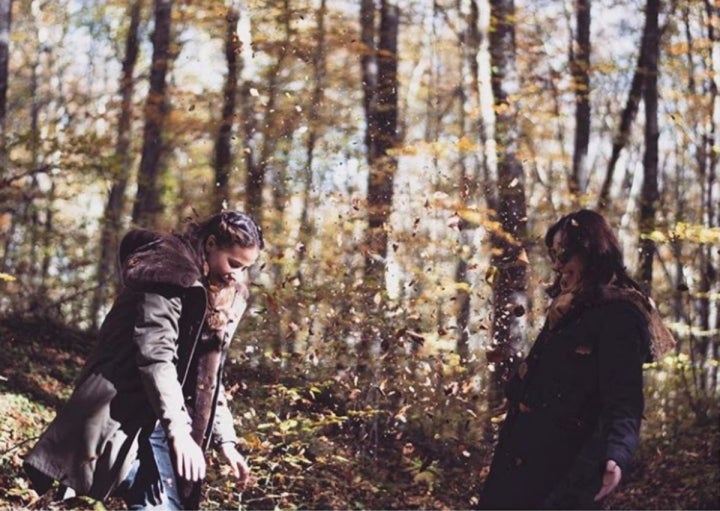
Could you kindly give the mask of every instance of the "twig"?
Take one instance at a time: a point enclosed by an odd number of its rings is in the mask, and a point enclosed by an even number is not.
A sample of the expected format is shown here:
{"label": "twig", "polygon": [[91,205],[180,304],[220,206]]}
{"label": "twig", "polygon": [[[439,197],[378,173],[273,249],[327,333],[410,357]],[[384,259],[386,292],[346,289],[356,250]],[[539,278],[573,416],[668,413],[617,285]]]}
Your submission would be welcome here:
{"label": "twig", "polygon": [[38,436],[28,438],[15,445],[4,451],[0,452],[0,456],[4,456],[8,453],[20,447],[28,442],[35,440],[39,438],[39,434]]}
{"label": "twig", "polygon": [[23,178],[29,176],[36,174],[43,173],[47,172],[53,168],[49,165],[44,165],[39,167],[25,171],[15,175],[11,175],[0,179],[0,188],[4,188],[8,186],[13,182]]}

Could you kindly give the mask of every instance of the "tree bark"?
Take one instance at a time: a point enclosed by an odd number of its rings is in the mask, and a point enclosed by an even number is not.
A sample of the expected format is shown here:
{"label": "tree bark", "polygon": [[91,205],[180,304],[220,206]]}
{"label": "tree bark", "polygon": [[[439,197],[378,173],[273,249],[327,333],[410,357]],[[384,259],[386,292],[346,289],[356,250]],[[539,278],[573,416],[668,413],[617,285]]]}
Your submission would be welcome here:
{"label": "tree bark", "polygon": [[240,14],[239,1],[234,0],[229,7],[226,15],[227,27],[225,45],[225,54],[227,65],[227,74],[223,92],[224,99],[222,113],[222,117],[219,128],[215,148],[215,211],[220,211],[227,208],[230,200],[230,193],[229,184],[232,161],[231,141],[236,111],[238,84],[238,78],[243,65],[241,53],[242,43],[237,33]]}
{"label": "tree bark", "polygon": [[511,87],[518,82],[515,58],[515,31],[514,20],[515,12],[513,0],[491,0],[491,27],[490,31],[491,79],[496,115],[495,124],[498,170],[498,207],[496,219],[501,227],[492,233],[493,254],[491,260],[495,273],[493,281],[493,315],[492,336],[493,350],[488,352],[488,360],[494,364],[493,383],[489,397],[490,406],[496,406],[502,400],[502,386],[516,364],[515,355],[520,349],[522,338],[522,320],[527,308],[527,268],[523,258],[527,219],[523,168],[516,156],[519,137],[516,118],[517,106],[509,98],[514,91]]}
{"label": "tree bark", "polygon": [[[697,154],[699,173],[703,181],[702,214],[703,223],[709,230],[718,227],[716,216],[717,198],[715,198],[718,157],[715,148],[717,134],[716,115],[718,92],[717,73],[711,53],[698,59],[702,64],[701,97],[707,98],[707,107],[705,117],[698,125],[701,143]],[[700,243],[698,249],[700,256],[700,275],[695,303],[697,326],[704,335],[696,339],[693,345],[702,369],[699,373],[697,387],[705,393],[716,387],[717,369],[707,364],[708,357],[714,358],[718,352],[717,335],[709,335],[714,327],[711,323],[712,308],[717,306],[711,298],[718,285],[717,246],[710,243]],[[713,11],[706,1],[705,6],[707,18],[707,38],[711,41],[713,49],[718,42],[715,29],[718,18],[717,10]],[[692,41],[688,36],[689,47],[693,48]]]}
{"label": "tree bark", "polygon": [[575,137],[572,172],[570,182],[570,192],[578,196],[586,192],[588,179],[588,164],[587,160],[590,134],[591,108],[589,99],[590,85],[589,75],[591,46],[590,37],[591,12],[591,0],[576,0],[576,27],[575,48],[571,48],[571,65],[576,103],[575,122]]}
{"label": "tree bark", "polygon": [[9,52],[9,47],[11,28],[12,0],[0,0],[0,179],[6,174],[7,170],[6,137],[6,114],[7,98],[8,76]]}
{"label": "tree bark", "polygon": [[[718,205],[718,198],[713,194],[717,192],[717,171],[720,158],[716,149],[718,142],[718,133],[720,129],[720,119],[717,112],[720,107],[719,87],[720,83],[720,70],[716,67],[717,61],[711,57],[705,60],[707,69],[706,91],[709,105],[708,116],[710,128],[708,134],[705,138],[705,153],[707,160],[707,188],[705,200],[707,224],[709,228],[717,228],[720,224],[720,209]],[[720,291],[720,280],[717,275],[720,270],[720,251],[711,244],[706,244],[705,251],[705,271],[708,281],[708,292],[705,296],[710,309],[710,296],[713,292],[717,295]],[[707,19],[708,38],[711,42],[711,48],[717,49],[720,42],[720,14],[717,9],[712,6],[710,0],[704,0]],[[709,354],[713,360],[718,360],[720,352],[720,335],[711,336]],[[716,299],[713,304],[715,311],[715,325],[710,324],[710,310],[707,329],[714,328],[715,332],[720,332],[720,304]],[[717,389],[719,367],[716,363],[709,369],[711,373],[708,388]]]}
{"label": "tree bark", "polygon": [[163,132],[168,110],[166,94],[166,75],[169,67],[172,0],[155,0],[154,8],[155,26],[152,38],[153,42],[153,52],[150,76],[150,86],[145,111],[145,124],[142,153],[138,178],[138,187],[132,215],[133,223],[141,227],[152,228],[156,227],[163,208],[160,197],[160,185],[159,181],[161,160],[164,151]]}
{"label": "tree bark", "polygon": [[[481,116],[467,116],[466,111],[480,111],[479,87],[480,78],[479,74],[478,55],[481,50],[482,37],[479,27],[479,9],[476,0],[470,0],[468,7],[466,27],[463,36],[463,57],[461,61],[461,76],[466,68],[468,79],[461,88],[460,122],[463,133],[478,133],[483,163],[487,164],[484,154],[486,135]],[[463,364],[470,358],[469,331],[471,300],[470,285],[468,279],[468,261],[473,252],[472,248],[469,254],[460,253],[455,270],[455,281],[457,286],[456,303],[456,315],[457,333],[456,350]],[[467,205],[478,196],[481,170],[480,158],[476,151],[469,156],[467,165],[465,154],[460,156],[460,171],[459,182],[462,205]],[[474,227],[464,220],[460,220],[458,227],[461,246],[471,247],[472,241],[467,229]],[[461,11],[461,2],[457,1],[457,8]]]}
{"label": "tree bark", "polygon": [[[316,33],[316,45],[312,60],[312,67],[315,79],[309,113],[309,123],[306,148],[306,159],[303,177],[303,184],[302,207],[299,224],[299,244],[297,252],[295,277],[297,281],[297,288],[303,297],[310,293],[305,288],[306,283],[302,269],[303,264],[307,256],[307,249],[312,237],[313,225],[310,217],[312,194],[314,153],[319,135],[319,122],[321,118],[326,78],[326,30],[325,19],[327,12],[326,0],[321,0],[320,5],[316,13],[317,24]],[[296,350],[299,328],[290,332],[286,345],[287,352],[292,352]],[[298,306],[293,308],[291,322],[299,327],[302,320],[303,309]],[[312,316],[306,318],[308,323],[308,332],[312,331]]]}
{"label": "tree bark", "polygon": [[375,130],[375,123],[373,105],[377,84],[377,70],[375,66],[376,52],[376,26],[375,19],[376,15],[375,0],[361,0],[360,13],[360,20],[362,51],[360,60],[361,64],[363,96],[363,107],[366,119],[365,144],[368,154],[370,155],[372,143],[371,137]]}
{"label": "tree bark", "polygon": [[[291,49],[290,6],[288,0],[283,0],[282,14],[282,21],[285,37],[277,60],[268,73],[267,88],[268,99],[264,109],[264,119],[261,124],[264,128],[261,147],[257,159],[252,151],[246,157],[247,170],[246,181],[246,209],[257,221],[262,223],[263,203],[263,193],[268,163],[277,146],[278,139],[281,135],[279,127],[280,123],[276,109],[280,72]],[[256,126],[254,121],[245,119],[247,148],[252,146],[252,139]],[[253,115],[249,96],[246,96],[246,115]]]}
{"label": "tree bark", "polygon": [[[40,195],[37,174],[33,174],[27,196],[27,202],[21,205],[18,216],[13,219],[13,230],[17,225],[26,230],[21,239],[30,241],[27,246],[29,251],[27,273],[27,281],[34,287],[39,287],[39,281],[38,277],[40,273],[39,258],[41,250],[37,250],[41,245],[41,234],[40,205],[38,199]],[[41,70],[41,49],[38,37],[37,53],[31,70],[30,91],[31,102],[30,113],[30,155],[32,168],[38,168],[41,160],[41,148],[40,115],[42,104],[40,96]],[[36,292],[30,296],[28,308],[32,312],[39,310],[39,300],[38,293]],[[36,23],[40,23],[38,13],[34,12]],[[5,250],[7,255],[15,251],[10,248]],[[14,234],[11,230],[11,241]],[[39,31],[39,24],[35,27]]]}
{"label": "tree bark", "polygon": [[[365,99],[367,126],[366,137],[368,163],[369,167],[367,199],[368,224],[365,236],[364,288],[366,310],[370,316],[375,317],[375,297],[378,293],[383,294],[388,239],[387,228],[392,206],[394,178],[397,168],[397,159],[390,151],[397,145],[398,111],[398,57],[399,7],[391,0],[381,0],[377,51],[373,52],[377,74],[374,83],[369,61],[363,61],[363,86],[365,90]],[[377,337],[366,327],[363,333],[360,349],[361,358],[367,358],[372,340]],[[369,22],[375,18],[363,9],[361,13],[363,38],[368,37]],[[363,0],[363,8],[367,7]],[[364,50],[371,51],[371,47]]]}
{"label": "tree bark", "polygon": [[377,277],[376,281],[379,286],[383,279],[379,274],[384,273],[384,263],[379,261],[387,256],[387,233],[384,228],[389,220],[392,202],[394,176],[397,169],[397,158],[389,153],[397,144],[398,106],[398,77],[397,73],[398,61],[397,46],[399,26],[399,8],[389,0],[382,0],[377,58],[377,86],[371,113],[374,123],[369,135],[370,144],[368,161],[370,168],[368,183],[368,209],[369,213],[368,250],[379,257],[366,257],[366,268],[369,272],[372,280]]}
{"label": "tree bark", "polygon": [[98,327],[99,312],[113,287],[120,285],[115,259],[117,253],[122,223],[121,219],[125,204],[125,196],[133,159],[131,152],[131,130],[133,110],[134,74],[139,48],[138,32],[144,0],[135,0],[129,11],[130,19],[125,44],[125,56],[122,63],[122,75],[119,90],[121,99],[117,141],[115,147],[115,158],[116,166],[112,175],[113,179],[106,203],[100,238],[100,254],[97,270],[98,286],[94,292],[91,315],[94,329]]}
{"label": "tree bark", "polygon": [[[630,89],[626,103],[621,116],[620,125],[614,139],[610,157],[596,207],[601,211],[606,211],[609,204],[610,189],[618,160],[630,137],[630,131],[637,114],[640,102],[643,97],[647,71],[648,59],[643,37],[640,46],[636,67],[632,77]],[[658,30],[661,36],[667,26],[667,22]],[[671,12],[675,11],[672,5]]]}
{"label": "tree bark", "polygon": [[643,97],[645,108],[645,150],[643,160],[643,183],[640,200],[640,217],[639,221],[640,235],[640,282],[646,292],[650,293],[652,287],[653,263],[655,248],[655,243],[649,236],[655,229],[657,203],[659,199],[658,180],[658,140],[659,136],[658,119],[658,97],[657,84],[659,49],[659,32],[658,21],[660,8],[660,0],[648,0],[646,7],[646,21],[643,38],[643,43],[647,59],[647,69]]}

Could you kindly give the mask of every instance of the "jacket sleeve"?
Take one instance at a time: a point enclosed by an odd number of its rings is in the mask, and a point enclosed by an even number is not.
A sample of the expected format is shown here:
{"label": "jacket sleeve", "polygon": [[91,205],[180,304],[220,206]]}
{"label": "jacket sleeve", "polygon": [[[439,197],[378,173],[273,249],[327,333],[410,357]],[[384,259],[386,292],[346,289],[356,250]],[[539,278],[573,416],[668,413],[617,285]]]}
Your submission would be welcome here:
{"label": "jacket sleeve", "polygon": [[191,421],[185,405],[181,386],[179,382],[176,365],[177,361],[177,342],[179,334],[179,320],[182,307],[181,297],[148,292],[140,293],[138,304],[138,315],[134,330],[133,340],[137,348],[136,362],[139,369],[144,388],[153,409],[169,437],[173,438],[182,433],[191,434]]}
{"label": "jacket sleeve", "polygon": [[224,386],[221,382],[219,391],[212,431],[212,442],[215,447],[219,447],[223,443],[237,443],[237,437],[234,426],[234,420],[228,405],[228,401]]}
{"label": "jacket sleeve", "polygon": [[632,305],[625,303],[614,303],[607,306],[606,314],[602,315],[599,327],[598,356],[602,435],[604,450],[604,460],[612,459],[625,471],[630,463],[639,442],[639,431],[644,407],[642,366],[646,356],[649,337],[649,333],[641,315]]}

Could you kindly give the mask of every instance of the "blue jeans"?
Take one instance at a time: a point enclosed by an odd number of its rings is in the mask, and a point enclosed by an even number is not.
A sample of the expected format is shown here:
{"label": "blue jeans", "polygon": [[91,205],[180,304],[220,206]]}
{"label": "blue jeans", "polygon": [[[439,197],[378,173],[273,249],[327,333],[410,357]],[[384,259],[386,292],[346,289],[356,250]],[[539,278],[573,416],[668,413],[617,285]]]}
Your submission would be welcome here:
{"label": "blue jeans", "polygon": [[174,511],[185,509],[179,492],[176,475],[173,467],[167,435],[159,423],[150,434],[140,433],[138,456],[121,486],[120,495],[124,500],[129,509],[136,510],[161,509]]}

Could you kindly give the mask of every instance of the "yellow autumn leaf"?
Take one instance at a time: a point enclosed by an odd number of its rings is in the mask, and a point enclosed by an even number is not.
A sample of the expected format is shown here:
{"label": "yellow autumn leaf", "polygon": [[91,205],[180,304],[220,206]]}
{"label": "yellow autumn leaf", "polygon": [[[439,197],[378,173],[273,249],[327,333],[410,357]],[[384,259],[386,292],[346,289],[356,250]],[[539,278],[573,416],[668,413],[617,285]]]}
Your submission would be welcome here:
{"label": "yellow autumn leaf", "polygon": [[17,280],[15,277],[9,274],[0,272],[0,281],[11,282],[13,282]]}
{"label": "yellow autumn leaf", "polygon": [[479,148],[478,144],[472,141],[468,137],[464,136],[457,141],[456,146],[459,152],[476,152]]}

